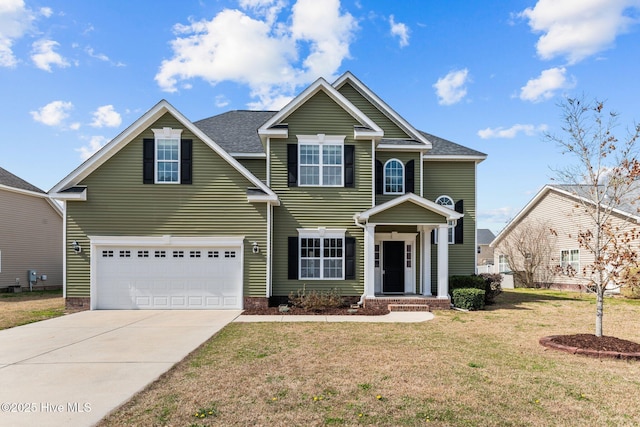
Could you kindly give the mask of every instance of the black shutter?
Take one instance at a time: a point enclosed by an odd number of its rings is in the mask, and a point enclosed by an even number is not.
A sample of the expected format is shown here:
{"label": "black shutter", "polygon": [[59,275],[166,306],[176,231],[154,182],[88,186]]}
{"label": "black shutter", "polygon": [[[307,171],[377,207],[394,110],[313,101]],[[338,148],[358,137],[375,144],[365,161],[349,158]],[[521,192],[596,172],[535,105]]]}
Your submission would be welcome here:
{"label": "black shutter", "polygon": [[436,231],[437,230],[433,229],[430,234],[431,238],[431,244],[436,244]]}
{"label": "black shutter", "polygon": [[[454,244],[463,244],[463,217],[457,220],[454,232]],[[463,213],[464,211],[463,204],[463,200],[459,200],[459,201],[455,203],[455,211],[459,213]]]}
{"label": "black shutter", "polygon": [[376,159],[375,166],[375,193],[378,194],[383,194],[383,188],[384,184],[383,179],[384,179],[383,174],[383,165],[381,161],[377,160]]}
{"label": "black shutter", "polygon": [[344,186],[350,188],[355,187],[355,182],[354,163],[355,155],[354,157],[355,145],[344,145],[344,158],[345,162],[344,167]]}
{"label": "black shutter", "polygon": [[414,193],[415,181],[415,164],[414,160],[410,160],[412,161],[407,162],[405,166],[405,193]]}
{"label": "black shutter", "polygon": [[154,153],[155,143],[154,139],[143,139],[143,184],[154,184]]}
{"label": "black shutter", "polygon": [[188,139],[183,139],[185,140],[181,140],[181,151],[180,155],[181,161],[180,176],[180,184],[192,184],[192,140]]}
{"label": "black shutter", "polygon": [[355,238],[351,237],[345,237],[345,280],[352,280],[356,278],[355,275]]}
{"label": "black shutter", "polygon": [[298,149],[297,144],[287,144],[287,159],[288,181],[288,187],[297,187],[298,161]]}
{"label": "black shutter", "polygon": [[293,280],[298,280],[298,262],[299,258],[298,247],[298,237],[297,236],[293,237],[288,237],[288,279]]}

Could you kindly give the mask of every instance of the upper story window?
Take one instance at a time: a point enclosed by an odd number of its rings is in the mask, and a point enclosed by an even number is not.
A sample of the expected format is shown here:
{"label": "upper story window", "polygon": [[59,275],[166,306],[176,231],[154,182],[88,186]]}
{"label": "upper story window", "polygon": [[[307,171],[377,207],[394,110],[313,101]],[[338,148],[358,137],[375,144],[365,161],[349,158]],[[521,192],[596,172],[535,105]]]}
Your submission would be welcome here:
{"label": "upper story window", "polygon": [[143,184],[192,184],[192,150],[193,142],[189,139],[181,139],[182,129],[175,129],[168,127],[160,129],[152,129],[155,138],[145,138],[143,141]]}
{"label": "upper story window", "polygon": [[298,173],[300,186],[327,186],[340,187],[344,186],[344,136],[328,136],[321,133],[316,136],[298,136],[298,165],[299,171]]}
{"label": "upper story window", "polygon": [[179,183],[180,171],[180,143],[181,129],[164,128],[159,130],[153,129],[155,140],[155,183]]}
{"label": "upper story window", "polygon": [[[436,199],[436,203],[440,205],[444,206],[452,210],[455,210],[455,205],[453,200],[450,196],[442,195]],[[455,223],[450,221],[448,231],[448,242],[451,244],[455,243]]]}
{"label": "upper story window", "polygon": [[384,166],[384,194],[404,194],[404,166],[402,162],[396,159],[389,159]]}

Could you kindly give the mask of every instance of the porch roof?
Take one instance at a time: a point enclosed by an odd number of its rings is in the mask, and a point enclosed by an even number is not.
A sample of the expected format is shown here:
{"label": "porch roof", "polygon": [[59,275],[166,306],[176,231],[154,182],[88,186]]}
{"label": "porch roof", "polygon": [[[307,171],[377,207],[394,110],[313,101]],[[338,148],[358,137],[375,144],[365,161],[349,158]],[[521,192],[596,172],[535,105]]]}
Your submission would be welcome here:
{"label": "porch roof", "polygon": [[418,196],[412,193],[408,193],[404,195],[391,200],[354,215],[354,219],[361,223],[367,222],[370,223],[416,224],[436,224],[459,219],[465,215],[440,205],[432,201]]}

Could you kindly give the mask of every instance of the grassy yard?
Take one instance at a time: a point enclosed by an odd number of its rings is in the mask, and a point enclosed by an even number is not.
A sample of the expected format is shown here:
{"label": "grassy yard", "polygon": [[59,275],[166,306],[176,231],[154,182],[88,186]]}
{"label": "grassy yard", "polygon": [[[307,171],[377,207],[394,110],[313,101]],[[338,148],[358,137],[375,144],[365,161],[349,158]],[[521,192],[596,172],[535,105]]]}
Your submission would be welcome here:
{"label": "grassy yard", "polygon": [[[575,293],[518,290],[505,292],[494,306],[479,312],[437,311],[435,320],[419,324],[301,323],[232,323],[164,376],[102,422],[99,426],[147,425],[200,426],[422,426],[426,425],[447,426],[581,426],[585,425],[614,426],[637,425],[640,418],[640,362],[592,359],[547,349],[537,344],[540,337],[553,334],[592,333],[595,315],[593,298]],[[608,299],[605,308],[605,334],[640,342],[640,302]]]}
{"label": "grassy yard", "polygon": [[65,314],[65,305],[62,296],[62,290],[56,291],[40,291],[16,293],[0,293],[0,330],[43,320],[50,318],[59,316]]}

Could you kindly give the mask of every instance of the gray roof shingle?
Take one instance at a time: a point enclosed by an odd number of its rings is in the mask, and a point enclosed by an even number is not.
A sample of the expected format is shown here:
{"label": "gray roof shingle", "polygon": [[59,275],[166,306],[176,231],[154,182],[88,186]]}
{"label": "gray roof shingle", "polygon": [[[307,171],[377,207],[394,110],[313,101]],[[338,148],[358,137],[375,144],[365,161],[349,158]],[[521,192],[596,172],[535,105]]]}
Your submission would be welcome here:
{"label": "gray roof shingle", "polygon": [[491,243],[495,238],[495,234],[488,229],[477,229],[477,241],[478,245],[487,245]]}
{"label": "gray roof shingle", "polygon": [[0,184],[8,187],[40,193],[44,193],[44,191],[37,187],[16,176],[4,169],[0,167]]}
{"label": "gray roof shingle", "polygon": [[447,155],[454,156],[481,156],[486,157],[486,154],[469,148],[450,141],[425,132],[421,131],[419,132],[426,137],[432,143],[433,149],[426,153],[428,157],[430,155],[437,156]]}

